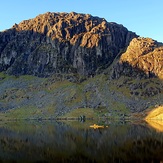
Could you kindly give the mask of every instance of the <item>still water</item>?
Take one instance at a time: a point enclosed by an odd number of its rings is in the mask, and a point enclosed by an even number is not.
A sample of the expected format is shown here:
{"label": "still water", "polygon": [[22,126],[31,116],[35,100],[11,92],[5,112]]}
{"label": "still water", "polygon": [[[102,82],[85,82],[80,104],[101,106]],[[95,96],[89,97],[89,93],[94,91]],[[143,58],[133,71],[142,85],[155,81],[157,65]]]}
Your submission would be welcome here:
{"label": "still water", "polygon": [[145,122],[104,122],[102,125],[105,127],[103,128],[96,129],[88,127],[95,122],[90,122],[92,121],[82,123],[77,121],[67,122],[41,121],[42,122],[6,122],[8,123],[0,122],[0,162],[101,162],[163,162],[163,133],[161,124],[155,124],[150,125]]}

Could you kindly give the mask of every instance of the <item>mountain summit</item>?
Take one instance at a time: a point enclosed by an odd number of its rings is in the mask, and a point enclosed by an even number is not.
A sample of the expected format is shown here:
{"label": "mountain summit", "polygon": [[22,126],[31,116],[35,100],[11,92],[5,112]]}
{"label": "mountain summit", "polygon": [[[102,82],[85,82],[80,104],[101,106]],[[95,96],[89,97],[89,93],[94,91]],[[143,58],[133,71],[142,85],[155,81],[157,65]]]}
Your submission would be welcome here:
{"label": "mountain summit", "polygon": [[52,13],[48,12],[33,19],[23,21],[19,24],[15,24],[12,28],[0,33],[0,114],[1,117],[26,119],[30,118],[39,119],[54,119],[58,117],[69,117],[85,115],[90,118],[98,116],[110,118],[117,117],[125,119],[133,116],[138,117],[144,117],[151,108],[163,105],[163,44],[149,38],[141,38],[123,26],[115,23],[107,22],[104,18],[94,17],[88,14],[68,13]]}
{"label": "mountain summit", "polygon": [[129,31],[121,25],[114,23],[109,23],[104,18],[94,17],[88,14],[79,14],[74,12],[68,13],[51,13],[49,12],[44,14],[40,15],[33,19],[23,21],[19,24],[15,24],[12,28],[4,32],[0,33],[0,71],[5,71],[9,74],[19,75],[26,74],[34,75],[39,76],[48,76],[57,73],[77,73],[86,76],[94,75],[98,69],[108,67],[113,61],[120,51],[128,46],[130,42],[133,38],[138,37],[135,33]]}

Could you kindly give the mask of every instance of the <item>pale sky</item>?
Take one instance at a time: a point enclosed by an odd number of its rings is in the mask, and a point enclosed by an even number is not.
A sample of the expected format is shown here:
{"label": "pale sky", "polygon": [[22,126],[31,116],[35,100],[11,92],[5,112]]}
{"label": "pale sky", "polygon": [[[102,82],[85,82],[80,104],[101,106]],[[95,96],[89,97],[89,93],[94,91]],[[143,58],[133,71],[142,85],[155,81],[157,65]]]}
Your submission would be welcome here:
{"label": "pale sky", "polygon": [[115,22],[124,26],[129,30],[134,32],[138,35],[145,37],[149,37],[161,42],[163,42],[163,0],[25,0],[27,1],[19,0],[1,0],[0,7],[0,31],[10,28],[16,23],[18,24],[23,20],[33,18],[40,14],[48,12],[71,12],[73,11],[79,13],[91,14],[91,15],[100,17],[104,18],[109,22]]}

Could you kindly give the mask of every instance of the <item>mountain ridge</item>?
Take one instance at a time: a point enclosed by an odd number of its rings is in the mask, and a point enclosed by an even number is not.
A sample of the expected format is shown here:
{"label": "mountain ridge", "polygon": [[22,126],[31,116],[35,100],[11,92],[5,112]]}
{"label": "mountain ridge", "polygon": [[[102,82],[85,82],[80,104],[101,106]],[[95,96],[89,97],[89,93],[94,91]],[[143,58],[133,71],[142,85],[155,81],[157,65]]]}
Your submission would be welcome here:
{"label": "mountain ridge", "polygon": [[[124,27],[115,23],[108,23],[105,19],[91,16],[92,15],[78,14],[73,12],[68,14],[69,13],[49,13],[40,15],[33,19],[22,21],[19,25],[15,24],[12,28],[0,34],[1,45],[0,50],[1,55],[0,64],[0,71],[6,70],[11,74],[15,74],[17,73],[21,75],[26,74],[42,76],[48,76],[53,73],[69,73],[76,72],[82,75],[90,76],[96,73],[97,68],[104,66],[108,66],[114,59],[121,49],[127,47],[132,38],[138,36],[134,33],[129,31]],[[24,65],[21,64],[23,61]]]}
{"label": "mountain ridge", "polygon": [[94,17],[88,14],[79,14],[74,12],[70,13],[48,13],[39,15],[35,18],[16,24],[10,29],[0,33],[0,90],[0,104],[2,116],[4,112],[9,119],[14,117],[21,118],[41,118],[54,119],[60,117],[70,116],[72,111],[76,111],[83,109],[83,115],[93,111],[96,115],[109,118],[116,117],[123,119],[130,117],[131,114],[138,115],[142,118],[147,114],[146,109],[153,108],[157,105],[163,105],[163,82],[162,80],[163,64],[162,60],[163,56],[163,44],[149,38],[141,38],[133,32],[128,31],[125,27],[116,23],[109,23],[104,18]]}

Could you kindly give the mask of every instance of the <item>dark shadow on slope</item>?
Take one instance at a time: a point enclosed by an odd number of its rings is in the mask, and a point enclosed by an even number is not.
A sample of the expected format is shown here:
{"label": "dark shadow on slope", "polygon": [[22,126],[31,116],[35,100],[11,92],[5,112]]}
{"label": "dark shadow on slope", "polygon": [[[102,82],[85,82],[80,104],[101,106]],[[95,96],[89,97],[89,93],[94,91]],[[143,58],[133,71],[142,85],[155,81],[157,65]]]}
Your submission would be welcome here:
{"label": "dark shadow on slope", "polygon": [[[140,112],[147,109],[152,108],[150,109],[157,107],[161,105],[163,105],[163,80],[162,80],[155,74],[149,71],[145,72],[139,68],[133,67],[127,62],[125,62],[121,63],[117,61],[112,68],[112,70],[109,74],[110,76],[110,80],[116,88],[116,91],[119,91],[125,95],[129,98],[133,100],[133,105],[135,102],[135,106],[132,106],[131,109],[133,108],[133,112]],[[138,104],[136,103],[142,102],[143,101],[143,108]],[[136,106],[138,106],[141,108],[136,108]]]}
{"label": "dark shadow on slope", "polygon": [[119,61],[117,62],[113,65],[113,66],[111,74],[111,79],[117,79],[121,77],[122,76],[130,77],[133,78],[144,79],[157,78],[157,75],[152,72],[148,71],[149,72],[146,72],[140,69],[141,68],[134,67],[127,62],[120,63]]}

